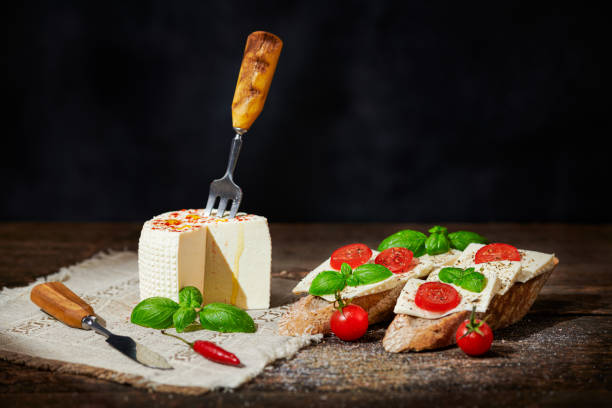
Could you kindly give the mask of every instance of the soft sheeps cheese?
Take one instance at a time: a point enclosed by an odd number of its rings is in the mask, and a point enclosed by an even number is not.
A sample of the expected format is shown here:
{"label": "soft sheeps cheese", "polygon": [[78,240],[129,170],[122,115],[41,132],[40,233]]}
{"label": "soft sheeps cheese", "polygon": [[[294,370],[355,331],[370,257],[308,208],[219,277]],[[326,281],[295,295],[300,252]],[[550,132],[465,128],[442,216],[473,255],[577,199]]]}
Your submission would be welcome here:
{"label": "soft sheeps cheese", "polygon": [[[462,252],[460,251],[452,250],[446,253],[432,256],[426,255],[413,259],[415,266],[410,270],[404,273],[394,274],[385,280],[371,284],[353,287],[349,286],[345,287],[340,295],[345,299],[350,299],[382,292],[404,284],[408,280],[412,278],[418,278],[427,276],[437,265],[441,266],[450,264],[456,260]],[[333,270],[330,263],[331,258],[329,258],[318,266],[300,281],[293,290],[294,294],[308,293],[311,283],[318,274],[324,271]],[[373,263],[379,252],[372,249],[372,256],[367,263]],[[335,295],[323,295],[322,298],[330,302],[335,300]]]}
{"label": "soft sheeps cheese", "polygon": [[241,213],[232,219],[227,218],[205,217],[203,209],[169,212],[155,217],[144,224],[139,241],[138,257],[141,299],[156,296],[167,297],[177,301],[179,290],[186,286],[194,286],[202,291],[205,303],[220,302],[232,304],[245,309],[255,309],[268,308],[270,299],[271,243],[266,217]]}
{"label": "soft sheeps cheese", "polygon": [[[512,272],[501,272],[500,279],[507,281],[502,286],[501,294],[505,293],[514,282],[525,282],[543,273],[548,271],[554,267],[554,254],[548,254],[534,251],[518,249],[522,259],[520,262],[502,261],[503,262],[513,264],[519,264],[520,268],[516,275],[512,276]],[[453,266],[462,268],[475,267],[475,255],[484,245],[475,243],[471,243],[465,249],[459,258],[455,262]],[[492,264],[498,262],[490,262]]]}
{"label": "soft sheeps cheese", "polygon": [[418,258],[421,260],[428,261],[433,264],[434,268],[443,267],[441,266],[449,265],[456,261],[462,254],[462,251],[454,249],[450,249],[448,252],[436,255],[431,255],[425,254]]}
{"label": "soft sheeps cheese", "polygon": [[474,306],[477,312],[485,312],[492,299],[499,290],[500,282],[496,274],[488,263],[484,265],[480,272],[486,277],[486,285],[481,292],[472,292],[462,288],[453,284],[449,284],[460,294],[461,300],[458,306],[444,313],[437,313],[422,309],[415,304],[415,297],[418,290],[419,286],[428,281],[439,281],[436,274],[431,274],[427,280],[417,279],[409,279],[402,290],[394,309],[394,313],[399,314],[403,314],[430,319],[434,319],[460,311],[466,310],[471,311]]}

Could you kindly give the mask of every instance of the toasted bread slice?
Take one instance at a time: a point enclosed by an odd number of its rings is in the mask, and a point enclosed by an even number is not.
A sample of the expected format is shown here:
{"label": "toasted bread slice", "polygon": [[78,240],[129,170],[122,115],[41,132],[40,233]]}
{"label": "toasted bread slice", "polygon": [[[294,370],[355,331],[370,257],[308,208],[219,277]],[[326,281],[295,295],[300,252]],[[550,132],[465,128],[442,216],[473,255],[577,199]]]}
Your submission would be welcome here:
{"label": "toasted bread slice", "polygon": [[[307,295],[291,305],[288,311],[280,318],[278,333],[282,335],[297,336],[305,334],[327,334],[331,333],[330,324],[330,319],[335,310],[333,303],[316,296]],[[390,320],[393,316],[393,309],[401,292],[402,286],[400,285],[394,288],[381,292],[354,298],[350,303],[358,305],[365,309],[368,313],[369,324],[379,323],[383,321]]]}
{"label": "toasted bread slice", "polygon": [[[434,349],[448,346],[455,343],[455,333],[461,323],[469,317],[470,312],[462,311],[437,319],[428,319],[401,314],[396,315],[386,332],[383,342],[383,346],[387,352],[418,351]],[[486,312],[476,314],[479,319],[485,319],[493,330],[506,327],[522,319],[531,307],[543,286],[552,273],[559,261],[555,256],[545,272],[524,283],[516,283],[503,295],[496,295],[491,302]]]}

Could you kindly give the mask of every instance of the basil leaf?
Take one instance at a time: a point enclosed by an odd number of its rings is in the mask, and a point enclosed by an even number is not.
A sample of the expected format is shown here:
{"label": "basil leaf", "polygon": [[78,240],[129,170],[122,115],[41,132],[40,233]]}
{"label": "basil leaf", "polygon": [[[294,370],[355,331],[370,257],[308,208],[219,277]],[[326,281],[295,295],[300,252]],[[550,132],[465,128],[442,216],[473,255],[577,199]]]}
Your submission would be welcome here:
{"label": "basil leaf", "polygon": [[438,275],[439,280],[445,283],[453,283],[458,280],[461,279],[464,274],[463,269],[459,268],[450,267],[446,267],[441,269]]}
{"label": "basil leaf", "polygon": [[342,275],[346,278],[348,277],[352,274],[352,270],[351,266],[347,263],[343,263],[341,266],[341,270],[340,271]]}
{"label": "basil leaf", "polygon": [[436,232],[431,234],[425,241],[425,249],[427,254],[431,255],[435,255],[445,253],[449,251],[450,247],[450,243],[448,239],[444,234],[440,232]]}
{"label": "basil leaf", "polygon": [[170,299],[162,297],[151,297],[140,302],[132,311],[130,319],[132,323],[142,326],[157,329],[166,329],[172,327],[173,321],[173,313],[179,308],[178,304]]}
{"label": "basil leaf", "polygon": [[430,229],[427,231],[431,234],[437,233],[441,233],[445,235],[448,235],[448,229],[445,227],[439,226],[435,226]]}
{"label": "basil leaf", "polygon": [[426,235],[418,231],[412,230],[404,230],[397,232],[386,238],[379,244],[378,251],[383,251],[389,248],[398,247],[403,247],[412,251],[415,257],[419,257],[425,254],[425,241],[428,237]]}
{"label": "basil leaf", "polygon": [[206,329],[225,333],[230,332],[239,332],[252,333],[256,331],[255,323],[251,317],[243,310],[235,306],[222,303],[210,303],[202,308],[200,312],[200,324]]}
{"label": "basil leaf", "polygon": [[484,275],[478,272],[472,272],[462,277],[458,283],[458,287],[459,286],[469,291],[479,293],[483,290],[486,285],[486,279]]}
{"label": "basil leaf", "polygon": [[317,296],[332,294],[342,290],[346,285],[346,279],[341,273],[334,271],[323,271],[316,276],[312,282],[309,291],[310,294]]}
{"label": "basil leaf", "polygon": [[360,285],[358,278],[354,275],[350,275],[346,280],[347,287],[348,286],[354,287]]}
{"label": "basil leaf", "polygon": [[476,233],[468,231],[457,231],[447,235],[453,248],[463,251],[471,243],[488,244],[489,242],[486,238]]}
{"label": "basil leaf", "polygon": [[199,308],[203,302],[203,298],[201,293],[199,289],[193,286],[187,286],[182,289],[179,293],[179,304],[181,307],[192,308]]}
{"label": "basil leaf", "polygon": [[353,274],[359,281],[359,285],[363,285],[375,283],[383,280],[393,275],[388,268],[382,265],[374,264],[364,264],[354,269]]}
{"label": "basil leaf", "polygon": [[181,333],[190,324],[195,321],[196,317],[196,313],[193,307],[179,307],[179,309],[172,315],[174,326],[177,332]]}

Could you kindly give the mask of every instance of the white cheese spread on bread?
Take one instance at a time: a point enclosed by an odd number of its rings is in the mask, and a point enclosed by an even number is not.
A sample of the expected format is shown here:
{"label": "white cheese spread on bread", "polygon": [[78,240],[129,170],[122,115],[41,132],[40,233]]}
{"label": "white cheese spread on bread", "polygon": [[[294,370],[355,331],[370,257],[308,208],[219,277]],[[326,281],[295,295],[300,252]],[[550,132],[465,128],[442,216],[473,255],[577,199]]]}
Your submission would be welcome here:
{"label": "white cheese spread on bread", "polygon": [[[553,268],[554,266],[554,254],[548,254],[534,251],[518,249],[521,258],[520,264],[520,270],[512,282],[525,282]],[[475,267],[475,254],[486,245],[472,243],[467,246],[463,252],[454,263],[453,266],[462,268]],[[502,286],[502,290],[501,294],[505,293],[509,288],[508,284]],[[509,276],[509,272],[505,275]],[[502,261],[505,262],[512,262],[510,261]]]}
{"label": "white cheese spread on bread", "polygon": [[394,313],[399,314],[403,314],[430,319],[435,319],[460,311],[466,310],[471,311],[474,305],[477,312],[485,312],[489,304],[499,289],[500,282],[495,273],[490,266],[485,265],[480,272],[486,277],[486,285],[481,292],[472,292],[462,288],[453,284],[449,284],[458,292],[461,297],[460,303],[454,308],[442,313],[432,312],[418,307],[415,303],[415,296],[420,285],[429,281],[437,281],[437,274],[435,279],[429,279],[425,280],[419,279],[409,279],[402,290],[394,309]]}
{"label": "white cheese spread on bread", "polygon": [[[407,272],[394,275],[382,281],[367,285],[352,287],[346,287],[341,293],[343,298],[348,299],[382,292],[402,284],[411,278],[417,278],[427,276],[436,265],[441,266],[450,264],[456,260],[462,251],[452,250],[446,253],[432,256],[426,255],[412,259],[417,264],[414,268]],[[295,294],[308,293],[312,282],[317,275],[322,272],[328,270],[335,270],[330,266],[331,257],[314,269],[297,284],[292,291]],[[373,263],[379,252],[372,249],[372,255],[368,263]],[[320,296],[325,300],[332,301],[336,300],[333,295]]]}

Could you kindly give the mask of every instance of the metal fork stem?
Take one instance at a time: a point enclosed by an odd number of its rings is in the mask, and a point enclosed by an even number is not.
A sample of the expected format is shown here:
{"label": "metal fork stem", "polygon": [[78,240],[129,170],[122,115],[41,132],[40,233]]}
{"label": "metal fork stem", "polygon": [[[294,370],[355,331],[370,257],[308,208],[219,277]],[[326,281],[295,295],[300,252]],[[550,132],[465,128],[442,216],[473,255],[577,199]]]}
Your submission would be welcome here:
{"label": "metal fork stem", "polygon": [[242,136],[238,132],[232,141],[229,158],[228,164],[225,175],[229,177],[229,178],[233,180],[233,174],[235,170],[240,152],[242,144]]}

